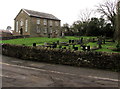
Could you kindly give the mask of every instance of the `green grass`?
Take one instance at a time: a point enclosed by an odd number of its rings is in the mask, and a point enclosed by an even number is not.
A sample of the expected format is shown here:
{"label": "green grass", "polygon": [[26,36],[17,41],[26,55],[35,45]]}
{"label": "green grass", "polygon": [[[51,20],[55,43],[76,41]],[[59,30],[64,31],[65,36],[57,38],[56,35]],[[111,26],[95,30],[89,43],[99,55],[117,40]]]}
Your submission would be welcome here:
{"label": "green grass", "polygon": [[[102,49],[98,49],[97,51],[101,51],[108,52],[114,52],[110,49],[116,48],[116,43],[107,42],[106,44],[102,45]],[[119,51],[119,53],[120,53],[120,52]]]}
{"label": "green grass", "polygon": [[[76,40],[81,38],[81,37],[67,36],[63,38],[54,38],[40,37],[26,38],[18,39],[6,40],[0,41],[0,43],[6,43],[11,44],[20,45],[24,44],[28,46],[32,46],[33,43],[37,43],[37,45],[44,45],[45,42],[50,43],[55,42],[59,40],[61,42],[68,42],[70,40]],[[116,43],[110,42],[105,42],[107,43],[102,45],[102,49],[95,50],[97,51],[112,52],[115,52],[111,50],[113,49],[110,48],[115,48],[116,47]],[[98,46],[97,42],[91,43],[93,42],[88,42],[90,43],[86,44],[91,46],[91,48],[95,46]],[[82,38],[86,39],[93,38],[97,38],[95,37],[85,37],[85,36]],[[80,51],[81,49],[80,45],[76,45],[76,48],[77,46]],[[70,45],[70,49],[72,49],[72,45]],[[68,49],[67,45],[66,48]]]}
{"label": "green grass", "polygon": [[47,43],[55,42],[59,40],[61,42],[65,42],[71,39],[75,39],[73,40],[78,39],[80,38],[76,37],[67,36],[64,38],[54,38],[40,37],[26,38],[18,39],[6,40],[0,41],[0,43],[6,43],[19,45],[17,44],[21,45],[19,44],[24,44],[30,46],[34,43],[40,44],[44,44],[44,42],[49,42]]}

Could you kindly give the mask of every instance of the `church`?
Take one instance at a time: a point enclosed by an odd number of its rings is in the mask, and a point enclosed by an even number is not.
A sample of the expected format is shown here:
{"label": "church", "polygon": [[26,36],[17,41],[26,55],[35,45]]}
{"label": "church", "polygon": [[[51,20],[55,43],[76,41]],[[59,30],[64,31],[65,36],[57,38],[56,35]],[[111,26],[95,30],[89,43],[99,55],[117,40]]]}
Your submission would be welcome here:
{"label": "church", "polygon": [[60,36],[61,28],[60,30],[61,26],[61,20],[54,16],[54,15],[46,13],[36,11],[24,9],[21,9],[17,16],[15,17],[14,22],[14,28],[13,35],[16,36],[22,36],[37,37],[58,37]]}

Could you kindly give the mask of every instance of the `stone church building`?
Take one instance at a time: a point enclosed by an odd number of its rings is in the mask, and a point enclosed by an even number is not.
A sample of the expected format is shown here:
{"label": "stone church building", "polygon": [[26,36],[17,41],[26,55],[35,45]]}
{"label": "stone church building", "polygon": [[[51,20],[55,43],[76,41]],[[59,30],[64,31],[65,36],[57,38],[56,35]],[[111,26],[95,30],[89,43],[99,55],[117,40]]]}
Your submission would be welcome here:
{"label": "stone church building", "polygon": [[15,37],[16,36],[23,36],[38,37],[59,37],[60,35],[61,20],[54,16],[54,15],[46,13],[44,13],[36,11],[24,9],[21,9],[17,16],[15,17],[14,22],[14,28],[15,28],[13,33]]}

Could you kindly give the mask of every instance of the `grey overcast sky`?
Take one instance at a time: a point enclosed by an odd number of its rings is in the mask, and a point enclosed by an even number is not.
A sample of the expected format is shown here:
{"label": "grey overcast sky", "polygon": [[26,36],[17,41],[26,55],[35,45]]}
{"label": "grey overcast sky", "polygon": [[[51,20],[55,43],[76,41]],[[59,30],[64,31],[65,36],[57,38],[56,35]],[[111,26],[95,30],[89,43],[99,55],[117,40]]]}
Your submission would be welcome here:
{"label": "grey overcast sky", "polygon": [[9,26],[13,27],[11,28],[14,29],[14,19],[21,9],[23,8],[31,10],[33,10],[41,12],[49,13],[54,15],[60,19],[61,19],[61,25],[65,23],[67,23],[71,25],[74,21],[78,20],[78,17],[81,10],[86,8],[93,9],[94,9],[97,4],[102,3],[106,0],[1,0],[0,3],[0,29],[6,29],[8,25]]}

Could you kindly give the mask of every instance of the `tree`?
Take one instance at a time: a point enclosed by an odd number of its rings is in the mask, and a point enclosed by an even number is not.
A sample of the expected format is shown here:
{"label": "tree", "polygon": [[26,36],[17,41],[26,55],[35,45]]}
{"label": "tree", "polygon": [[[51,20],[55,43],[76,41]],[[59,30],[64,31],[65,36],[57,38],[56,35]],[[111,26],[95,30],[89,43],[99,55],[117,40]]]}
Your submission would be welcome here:
{"label": "tree", "polygon": [[104,29],[106,25],[106,23],[104,19],[102,18],[91,18],[90,22],[88,24],[88,28],[86,32],[87,35],[92,36],[99,36],[104,35]]}
{"label": "tree", "polygon": [[85,9],[80,11],[79,17],[77,18],[79,18],[81,22],[88,22],[93,12],[93,10],[91,9],[86,9],[88,8]]}
{"label": "tree", "polygon": [[117,6],[117,11],[116,24],[116,30],[115,37],[118,43],[119,46],[120,44],[120,1],[118,1]]}
{"label": "tree", "polygon": [[6,30],[11,30],[13,28],[11,26],[7,26]]}
{"label": "tree", "polygon": [[114,31],[115,29],[115,27],[116,23],[115,25],[116,13],[116,2],[113,2],[109,0],[105,1],[105,3],[101,4],[100,3],[97,7],[97,11],[102,14],[102,15],[107,17],[107,18],[111,23],[113,26]]}
{"label": "tree", "polygon": [[63,27],[64,32],[69,31],[69,25],[70,24],[67,23],[63,24],[62,29]]}
{"label": "tree", "polygon": [[113,27],[111,24],[112,23],[108,23],[104,20],[106,19],[100,18],[98,18],[94,17],[90,19],[88,23],[87,21],[85,22],[78,21],[74,22],[73,26],[72,24],[72,29],[75,30],[74,33],[77,29],[78,33],[77,32],[78,36],[82,35],[89,36],[100,36],[113,37],[113,32],[114,34]]}
{"label": "tree", "polygon": [[73,23],[72,28],[73,29],[78,32],[79,37],[81,35],[85,35],[86,33],[86,31],[88,27],[86,26],[88,26],[88,22],[85,22],[77,21]]}
{"label": "tree", "polygon": [[113,26],[112,27],[111,23],[107,23],[105,27],[104,28],[104,32],[103,30],[104,36],[113,38],[114,34],[112,33],[114,33]]}
{"label": "tree", "polygon": [[74,35],[73,31],[71,31],[68,23],[64,23],[66,24],[63,24],[62,29],[62,33],[63,33],[67,36],[73,36]]}

